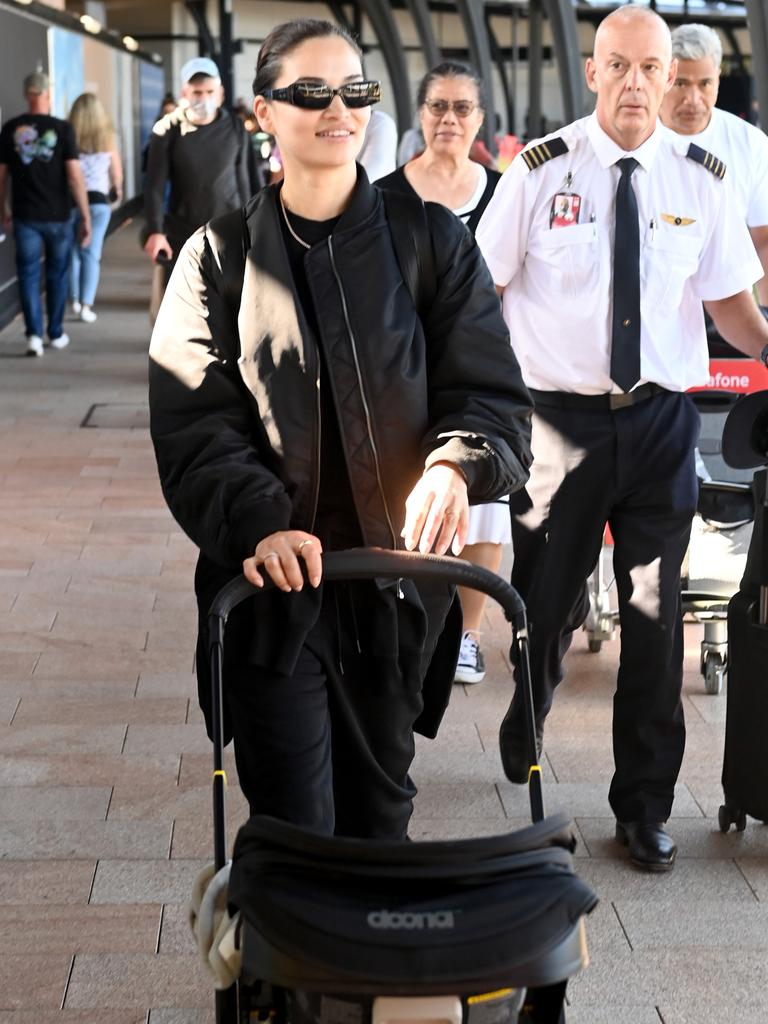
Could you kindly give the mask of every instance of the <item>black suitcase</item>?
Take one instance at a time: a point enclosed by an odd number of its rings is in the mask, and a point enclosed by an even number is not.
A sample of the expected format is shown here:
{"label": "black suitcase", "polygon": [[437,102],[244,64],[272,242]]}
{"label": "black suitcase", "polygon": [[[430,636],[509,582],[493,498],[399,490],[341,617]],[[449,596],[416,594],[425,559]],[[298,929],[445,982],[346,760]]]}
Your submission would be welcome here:
{"label": "black suitcase", "polygon": [[766,736],[768,732],[768,545],[768,497],[766,493],[768,471],[762,469],[754,476],[755,522],[745,574],[737,594],[730,600],[728,610],[729,666],[724,761],[722,779],[725,802],[720,808],[718,818],[721,831],[726,832],[733,823],[740,832],[745,829],[747,814],[768,824],[768,757],[766,753]]}

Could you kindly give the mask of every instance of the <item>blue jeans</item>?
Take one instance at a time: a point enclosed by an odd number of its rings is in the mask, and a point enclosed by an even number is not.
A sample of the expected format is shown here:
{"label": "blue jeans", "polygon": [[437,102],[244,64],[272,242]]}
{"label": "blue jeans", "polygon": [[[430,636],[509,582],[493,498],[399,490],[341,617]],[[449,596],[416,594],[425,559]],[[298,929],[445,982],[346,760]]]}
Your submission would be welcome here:
{"label": "blue jeans", "polygon": [[46,302],[49,338],[56,339],[63,334],[63,319],[66,301],[68,272],[72,238],[70,221],[25,221],[13,219],[19,289],[27,337],[34,335],[43,337],[43,318],[40,291],[40,264],[44,251],[45,261]]}
{"label": "blue jeans", "polygon": [[78,231],[81,220],[79,211],[75,210],[72,217],[73,235],[73,245],[71,259],[71,299],[91,307],[94,303],[100,274],[100,266],[103,244],[111,214],[110,206],[104,202],[90,205],[92,224],[92,240],[85,249],[78,244]]}

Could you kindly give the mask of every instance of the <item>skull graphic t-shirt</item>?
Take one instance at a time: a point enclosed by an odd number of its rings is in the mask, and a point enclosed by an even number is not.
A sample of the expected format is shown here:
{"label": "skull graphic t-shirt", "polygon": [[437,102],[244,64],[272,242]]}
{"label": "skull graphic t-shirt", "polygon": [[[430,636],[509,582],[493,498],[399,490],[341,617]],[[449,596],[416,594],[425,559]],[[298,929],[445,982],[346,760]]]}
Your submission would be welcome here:
{"label": "skull graphic t-shirt", "polygon": [[24,114],[12,119],[5,124],[0,132],[0,162],[8,165],[12,183],[12,211],[15,219],[30,221],[64,221],[69,218],[71,206],[70,192],[67,180],[65,161],[78,159],[73,128],[68,122],[48,115]]}

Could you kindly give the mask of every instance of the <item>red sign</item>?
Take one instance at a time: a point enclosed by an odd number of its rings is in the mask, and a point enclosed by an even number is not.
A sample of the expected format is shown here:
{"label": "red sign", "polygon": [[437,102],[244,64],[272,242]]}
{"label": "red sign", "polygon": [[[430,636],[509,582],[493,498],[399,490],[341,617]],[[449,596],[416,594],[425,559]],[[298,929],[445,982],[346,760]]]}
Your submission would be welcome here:
{"label": "red sign", "polygon": [[768,389],[768,369],[756,360],[750,359],[725,358],[710,360],[710,376],[708,384],[688,389],[692,391],[712,390],[723,391],[728,391],[740,394],[745,394]]}

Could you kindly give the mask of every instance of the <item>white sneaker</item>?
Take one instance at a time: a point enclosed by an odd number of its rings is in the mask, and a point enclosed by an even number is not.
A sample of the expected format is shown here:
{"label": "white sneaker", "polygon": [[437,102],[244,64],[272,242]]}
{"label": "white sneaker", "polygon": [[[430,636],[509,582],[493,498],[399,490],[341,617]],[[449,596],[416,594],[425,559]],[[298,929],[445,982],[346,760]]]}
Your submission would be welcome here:
{"label": "white sneaker", "polygon": [[35,335],[27,336],[27,342],[26,355],[33,357],[43,357],[43,341],[41,337]]}
{"label": "white sneaker", "polygon": [[64,333],[55,339],[51,339],[49,342],[50,347],[57,349],[62,349],[68,346],[70,342],[68,334]]}
{"label": "white sneaker", "polygon": [[87,323],[94,323],[97,319],[97,314],[88,305],[83,305],[80,312],[80,320]]}
{"label": "white sneaker", "polygon": [[79,315],[81,313],[82,307],[81,303],[76,300],[72,302],[71,307],[72,311],[75,315]]}
{"label": "white sneaker", "polygon": [[471,684],[481,682],[485,675],[485,668],[483,655],[478,642],[470,632],[464,632],[462,638],[460,652],[454,678],[455,682],[467,683]]}

